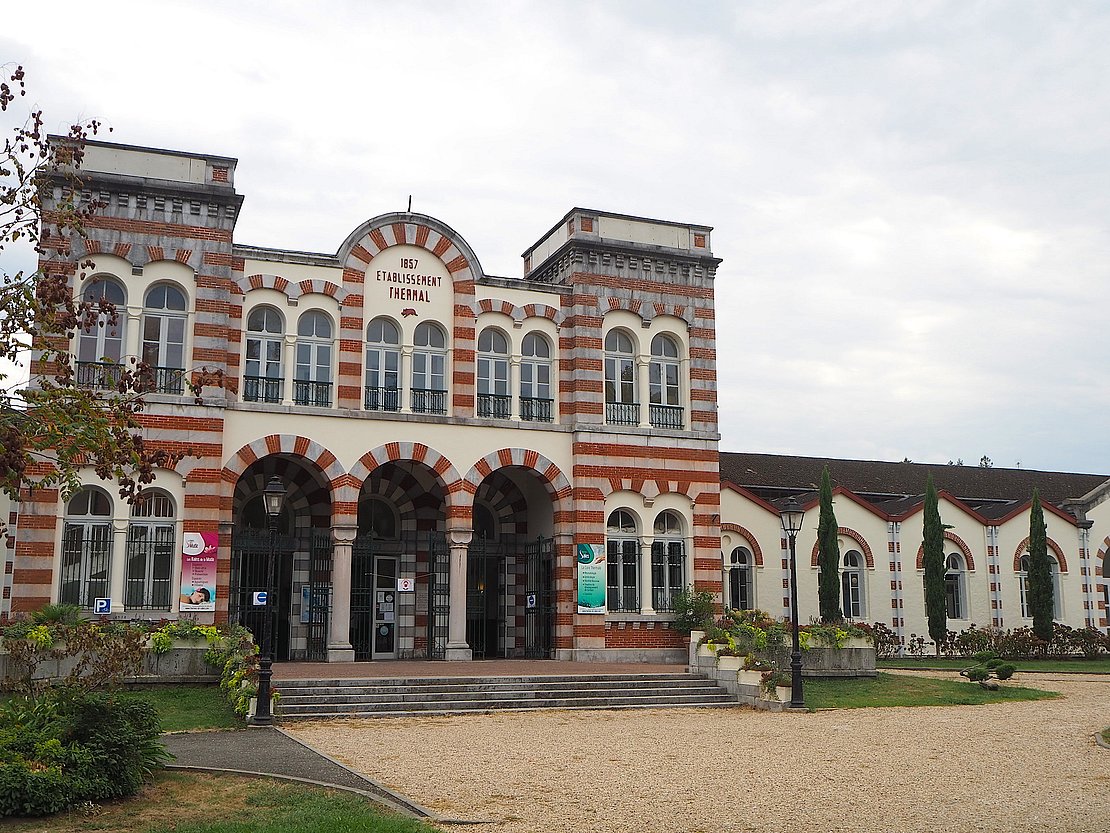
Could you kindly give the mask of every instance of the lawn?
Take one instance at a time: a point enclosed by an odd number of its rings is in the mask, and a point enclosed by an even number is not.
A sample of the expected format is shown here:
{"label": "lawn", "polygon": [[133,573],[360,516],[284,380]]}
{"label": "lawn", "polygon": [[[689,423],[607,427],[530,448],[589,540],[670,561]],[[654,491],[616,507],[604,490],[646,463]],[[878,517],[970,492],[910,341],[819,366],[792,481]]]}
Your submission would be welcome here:
{"label": "lawn", "polygon": [[961,680],[950,680],[880,673],[875,678],[857,678],[804,680],[804,694],[806,705],[811,709],[838,708],[858,708],[886,706],[976,705],[1024,700],[1052,699],[1061,696],[1056,692],[1003,684],[1000,691],[995,692],[984,689],[977,684]]}
{"label": "lawn", "polygon": [[139,697],[152,703],[159,713],[163,731],[177,731],[197,729],[241,728],[243,723],[234,712],[218,686],[166,685],[128,692],[127,696]]}
{"label": "lawn", "polygon": [[[1018,671],[1072,673],[1110,674],[1110,657],[1101,657],[1096,659],[1030,660],[1012,660]],[[903,669],[913,669],[958,670],[974,665],[974,660],[967,658],[945,658],[925,657],[920,659],[914,658],[884,659],[876,661],[879,668]]]}
{"label": "lawn", "polygon": [[416,820],[384,812],[374,803],[355,795],[276,782],[224,776],[162,772],[136,797],[123,801],[94,805],[39,819],[3,820],[4,833],[76,833],[114,830],[120,833],[150,833],[154,831],[173,831],[177,833],[348,833],[353,830],[368,833],[435,833],[435,829]]}

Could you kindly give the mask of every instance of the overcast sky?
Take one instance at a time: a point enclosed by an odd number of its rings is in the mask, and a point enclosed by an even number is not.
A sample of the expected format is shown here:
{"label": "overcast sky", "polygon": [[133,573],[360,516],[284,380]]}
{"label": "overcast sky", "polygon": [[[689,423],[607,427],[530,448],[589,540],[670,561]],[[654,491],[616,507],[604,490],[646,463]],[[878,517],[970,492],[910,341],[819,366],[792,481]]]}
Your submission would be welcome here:
{"label": "overcast sky", "polygon": [[236,242],[330,253],[364,219],[406,206],[441,219],[468,240],[488,275],[521,275],[520,253],[574,206],[712,225],[714,254],[724,259],[716,283],[722,449],[871,459],[977,463],[1110,474],[1110,4],[1057,2],[637,2],[620,3],[176,2],[125,3],[101,1],[5,7],[0,60],[24,64],[32,91],[26,103],[43,106],[51,130],[79,117],[99,117],[112,126],[111,141],[237,156],[237,190],[246,195]]}

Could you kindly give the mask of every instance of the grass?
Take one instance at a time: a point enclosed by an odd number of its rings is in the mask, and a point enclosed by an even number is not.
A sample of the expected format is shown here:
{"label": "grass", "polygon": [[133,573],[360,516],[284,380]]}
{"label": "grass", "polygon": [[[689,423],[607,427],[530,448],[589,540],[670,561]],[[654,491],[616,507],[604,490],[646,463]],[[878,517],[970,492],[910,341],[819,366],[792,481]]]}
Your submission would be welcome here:
{"label": "grass", "polygon": [[1106,743],[1110,744],[1110,727],[1104,729],[1101,734],[1103,739]]}
{"label": "grass", "polygon": [[811,709],[836,708],[861,708],[883,706],[978,705],[991,703],[1029,700],[1052,699],[1060,696],[1057,692],[1014,686],[1004,683],[998,692],[989,691],[972,682],[888,674],[880,672],[876,677],[815,680],[806,680],[804,694],[807,706]]}
{"label": "grass", "polygon": [[[1110,674],[1110,656],[1093,659],[1067,659],[1013,660],[1019,672],[1048,672]],[[946,658],[924,657],[919,659],[915,658],[883,659],[877,661],[878,668],[909,669],[959,670],[975,664],[974,660],[967,658]]]}
{"label": "grass", "polygon": [[241,728],[243,724],[217,686],[166,685],[130,692],[128,696],[136,696],[151,702],[159,713],[163,731],[177,731],[199,729]]}
{"label": "grass", "polygon": [[117,831],[121,833],[150,833],[167,830],[176,833],[348,833],[353,830],[368,833],[435,833],[435,829],[416,820],[384,812],[369,800],[350,794],[276,782],[224,776],[162,772],[139,795],[123,801],[95,805],[40,819],[3,820],[4,833],[93,833],[97,831]]}
{"label": "grass", "polygon": [[[217,686],[166,685],[127,692],[123,696],[133,696],[147,700],[154,705],[160,717],[163,731],[180,731],[198,729],[215,729],[242,728],[243,722],[235,713]],[[0,704],[13,697],[8,693],[0,693]]]}

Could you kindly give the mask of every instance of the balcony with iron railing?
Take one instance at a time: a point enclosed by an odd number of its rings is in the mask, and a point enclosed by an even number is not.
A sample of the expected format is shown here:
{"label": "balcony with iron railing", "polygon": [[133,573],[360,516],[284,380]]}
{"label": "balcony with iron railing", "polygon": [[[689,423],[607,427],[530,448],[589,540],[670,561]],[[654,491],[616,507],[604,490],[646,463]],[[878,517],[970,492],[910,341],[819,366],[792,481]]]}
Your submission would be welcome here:
{"label": "balcony with iron railing", "polygon": [[104,389],[114,389],[118,386],[124,366],[115,362],[102,361],[98,362],[74,361],[74,385],[81,388]]}
{"label": "balcony with iron railing", "polygon": [[434,414],[443,415],[447,413],[447,391],[441,390],[420,389],[412,388],[411,393],[412,398],[411,407],[414,413]]}
{"label": "balcony with iron railing", "polygon": [[284,379],[278,378],[252,376],[243,376],[243,401],[252,402],[261,402],[275,404],[282,402]]}
{"label": "balcony with iron railing", "polygon": [[477,413],[478,417],[502,419],[508,419],[511,414],[511,396],[483,393],[479,393],[477,397]]}
{"label": "balcony with iron railing", "polygon": [[633,586],[625,586],[621,587],[609,585],[607,589],[607,607],[609,612],[639,613],[641,609],[638,588]]}
{"label": "balcony with iron railing", "polygon": [[639,424],[639,403],[632,403],[606,402],[606,423],[614,425],[619,425],[634,426]]}
{"label": "balcony with iron railing", "polygon": [[332,383],[327,381],[294,380],[293,396],[295,405],[325,408],[331,407],[332,401]]}
{"label": "balcony with iron railing", "polygon": [[399,388],[364,386],[364,409],[370,411],[379,411],[396,412],[400,410],[400,392]]}
{"label": "balcony with iron railing", "polygon": [[650,423],[653,427],[658,428],[681,430],[684,426],[684,407],[658,404],[650,404]]}
{"label": "balcony with iron railing", "polygon": [[554,413],[553,400],[540,398],[526,397],[521,397],[520,401],[521,415],[521,421],[552,422]]}
{"label": "balcony with iron railing", "polygon": [[182,368],[178,368],[151,366],[140,367],[138,374],[139,379],[144,389],[150,392],[170,394],[180,394],[184,392],[186,371]]}

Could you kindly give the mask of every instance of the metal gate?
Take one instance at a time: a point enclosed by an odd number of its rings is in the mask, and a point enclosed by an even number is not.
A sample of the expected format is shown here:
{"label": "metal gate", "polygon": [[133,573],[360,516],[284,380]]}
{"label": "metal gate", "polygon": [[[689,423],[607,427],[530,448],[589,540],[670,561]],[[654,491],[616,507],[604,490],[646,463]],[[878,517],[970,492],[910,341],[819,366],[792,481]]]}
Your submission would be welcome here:
{"label": "metal gate", "polygon": [[554,654],[555,610],[554,568],[555,555],[553,538],[540,538],[525,546],[525,658],[551,658]]}
{"label": "metal gate", "polygon": [[485,540],[476,540],[469,545],[467,559],[466,638],[475,659],[500,655],[505,645],[507,568],[508,561],[502,544]]}
{"label": "metal gate", "polygon": [[[233,532],[228,611],[229,620],[249,628],[258,640],[262,638],[265,612],[270,613],[273,654],[276,660],[305,659],[312,661],[326,661],[331,589],[332,542],[329,530],[309,529],[300,531],[295,535],[276,534],[272,540],[268,530],[240,529]],[[253,605],[253,592],[268,590],[272,595],[267,607]],[[305,637],[305,649],[293,649],[294,629]],[[273,558],[273,588],[267,588],[267,565]],[[294,616],[294,607],[299,607],[300,617]]]}
{"label": "metal gate", "polygon": [[449,635],[450,599],[450,552],[441,533],[430,537],[428,550],[429,580],[429,606],[427,624],[427,647],[429,659],[444,659]]}

